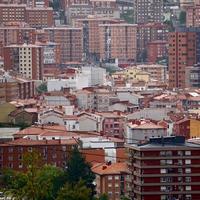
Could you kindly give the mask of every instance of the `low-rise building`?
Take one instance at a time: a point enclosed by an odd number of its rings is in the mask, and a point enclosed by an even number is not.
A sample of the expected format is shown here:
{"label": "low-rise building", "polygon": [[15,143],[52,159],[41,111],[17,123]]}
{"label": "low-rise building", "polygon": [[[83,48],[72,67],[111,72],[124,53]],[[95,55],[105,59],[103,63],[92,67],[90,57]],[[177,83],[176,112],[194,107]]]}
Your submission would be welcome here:
{"label": "low-rise building", "polygon": [[107,163],[98,163],[93,166],[92,169],[96,176],[95,183],[96,183],[96,187],[97,195],[99,196],[104,193],[108,194],[109,199],[112,200],[120,200],[121,196],[128,196],[129,186],[128,182],[129,176],[129,172],[128,167],[126,162],[114,163],[109,162]]}
{"label": "low-rise building", "polygon": [[167,136],[167,128],[163,126],[149,120],[132,120],[134,121],[127,122],[125,125],[125,138],[126,142],[130,144],[133,143],[139,143],[146,140],[149,140],[149,138],[154,137],[160,137]]}

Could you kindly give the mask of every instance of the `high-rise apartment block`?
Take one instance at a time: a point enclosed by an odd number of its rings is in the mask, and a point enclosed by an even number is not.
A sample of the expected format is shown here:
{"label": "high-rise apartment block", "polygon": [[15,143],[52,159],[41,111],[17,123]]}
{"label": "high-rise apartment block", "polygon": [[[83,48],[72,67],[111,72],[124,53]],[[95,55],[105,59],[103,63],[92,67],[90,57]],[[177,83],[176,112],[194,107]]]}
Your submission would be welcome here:
{"label": "high-rise apartment block", "polygon": [[60,45],[60,49],[61,63],[72,62],[80,62],[82,61],[83,51],[82,33],[82,29],[80,28],[59,27],[58,27],[53,27],[55,28],[45,28],[44,30],[47,34],[47,41],[53,42],[58,44]]}
{"label": "high-rise apartment block", "polygon": [[37,29],[28,27],[12,26],[2,26],[4,27],[0,27],[0,56],[3,56],[3,47],[14,44],[22,44],[27,43],[34,44],[36,40],[36,30]]}
{"label": "high-rise apartment block", "polygon": [[31,27],[36,28],[40,28],[49,27],[53,26],[54,22],[53,21],[53,9],[49,7],[27,7],[26,4],[0,4],[0,23],[15,22],[23,22],[28,23]]}
{"label": "high-rise apartment block", "polygon": [[186,86],[186,67],[188,66],[192,66],[200,61],[200,31],[199,29],[191,28],[192,29],[184,28],[180,28],[175,31],[176,32],[171,32],[169,35],[169,87],[172,88],[185,88]]}
{"label": "high-rise apartment block", "polygon": [[25,44],[21,45],[14,45],[6,46],[4,49],[4,66],[5,70],[12,70],[17,72],[21,74],[23,77],[32,79],[37,80],[42,80],[43,76],[43,50],[41,46],[34,45],[30,44]]}
{"label": "high-rise apartment block", "polygon": [[139,61],[145,61],[144,55],[148,54],[147,53],[147,47],[148,43],[155,41],[167,41],[168,39],[168,26],[162,23],[148,23],[146,24],[139,24],[137,28],[137,56]]}
{"label": "high-rise apartment block", "polygon": [[83,41],[84,57],[87,58],[93,57],[93,58],[98,60],[100,56],[100,38],[99,29],[100,31],[99,25],[104,24],[113,24],[122,22],[122,21],[118,19],[106,18],[102,18],[90,17],[92,18],[81,19],[77,19],[76,22],[76,27],[81,27],[83,30]]}
{"label": "high-rise apartment block", "polygon": [[200,3],[197,3],[197,4],[189,6],[187,6],[185,10],[186,10],[186,26],[189,27],[200,27]]}
{"label": "high-rise apartment block", "polygon": [[144,144],[132,145],[128,145],[129,151],[129,169],[132,175],[130,184],[131,188],[130,195],[132,199],[137,200],[173,200],[177,199],[182,200],[198,200],[200,195],[200,175],[200,167],[199,169],[200,161],[198,158],[200,151],[200,143],[191,142],[185,142],[185,138],[180,136],[174,137],[167,137],[151,138],[149,142]]}
{"label": "high-rise apartment block", "polygon": [[157,22],[163,22],[164,18],[163,13],[164,4],[163,6],[163,0],[134,0],[133,4],[134,6],[134,18],[136,23],[140,23]]}
{"label": "high-rise apartment block", "polygon": [[99,39],[100,45],[100,58],[102,61],[109,62],[113,60],[123,61],[128,62],[126,61],[134,62],[136,61],[137,43],[136,34],[137,36],[137,25],[127,24],[121,23],[123,24],[103,24],[99,25],[99,33],[100,41]]}

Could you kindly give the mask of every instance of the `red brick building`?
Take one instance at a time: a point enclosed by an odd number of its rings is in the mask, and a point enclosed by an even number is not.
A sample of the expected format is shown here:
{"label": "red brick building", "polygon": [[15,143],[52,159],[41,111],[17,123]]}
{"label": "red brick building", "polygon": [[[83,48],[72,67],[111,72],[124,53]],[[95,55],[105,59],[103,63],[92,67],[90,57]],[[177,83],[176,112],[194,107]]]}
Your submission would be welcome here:
{"label": "red brick building", "polygon": [[156,40],[156,41],[149,42],[147,46],[147,61],[151,63],[155,63],[160,59],[167,56],[167,41],[160,40]]}
{"label": "red brick building", "polygon": [[0,27],[0,56],[3,56],[3,47],[13,44],[20,44],[29,43],[34,44],[36,40],[36,30],[35,28],[25,27],[20,25],[14,24],[9,24],[11,25],[6,24],[6,26],[2,27]]}
{"label": "red brick building", "polygon": [[12,70],[16,72],[21,74],[23,77],[36,80],[42,80],[43,76],[43,50],[41,46],[34,45],[30,44],[24,44],[22,45],[14,45],[6,46],[4,49],[4,69],[7,70]]}
{"label": "red brick building", "polygon": [[128,167],[126,162],[122,162],[118,163],[98,163],[93,166],[92,169],[96,176],[96,187],[97,195],[100,195],[105,193],[108,194],[110,200],[120,200],[121,195],[122,196],[127,196],[129,187],[128,181],[129,177],[129,172]]}
{"label": "red brick building", "polygon": [[27,4],[0,4],[0,23],[15,22],[23,22],[28,23],[31,27],[36,28],[52,27],[54,25],[53,18],[53,9],[49,7],[29,7],[25,5]]}
{"label": "red brick building", "polygon": [[59,44],[60,46],[60,51],[61,63],[72,62],[80,62],[82,61],[83,51],[83,46],[82,29],[80,28],[60,27],[56,27],[52,28],[45,28],[44,30],[47,35],[47,41],[53,42]]}
{"label": "red brick building", "polygon": [[58,167],[65,167],[69,157],[71,151],[72,151],[73,147],[77,145],[76,141],[74,140],[37,140],[23,139],[20,139],[12,141],[2,144],[0,144],[0,171],[6,168],[21,171],[25,170],[25,168],[22,161],[23,157],[26,152],[31,152],[35,151],[39,153],[42,157],[43,160],[42,160],[44,164],[50,164],[54,165]]}
{"label": "red brick building", "polygon": [[136,145],[128,145],[129,153],[129,168],[131,172],[131,188],[130,195],[132,199],[137,200],[164,200],[168,199],[191,200],[199,200],[200,192],[200,167],[199,169],[200,162],[199,158],[200,150],[200,144],[194,141],[186,142],[184,137],[167,137],[161,138],[152,138],[148,143]]}
{"label": "red brick building", "polygon": [[188,66],[192,66],[199,61],[198,48],[199,50],[199,33],[198,35],[199,30],[195,29],[180,28],[175,31],[176,32],[171,32],[169,35],[169,87],[172,88],[185,88],[186,86],[186,67]]}

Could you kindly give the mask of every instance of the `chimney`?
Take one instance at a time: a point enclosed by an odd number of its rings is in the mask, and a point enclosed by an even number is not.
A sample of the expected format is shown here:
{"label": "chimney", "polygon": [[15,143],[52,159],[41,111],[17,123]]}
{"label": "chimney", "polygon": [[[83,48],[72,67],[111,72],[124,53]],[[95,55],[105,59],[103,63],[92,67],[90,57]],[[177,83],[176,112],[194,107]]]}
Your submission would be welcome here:
{"label": "chimney", "polygon": [[108,167],[104,165],[103,167],[102,165],[102,170],[108,169],[106,168]]}

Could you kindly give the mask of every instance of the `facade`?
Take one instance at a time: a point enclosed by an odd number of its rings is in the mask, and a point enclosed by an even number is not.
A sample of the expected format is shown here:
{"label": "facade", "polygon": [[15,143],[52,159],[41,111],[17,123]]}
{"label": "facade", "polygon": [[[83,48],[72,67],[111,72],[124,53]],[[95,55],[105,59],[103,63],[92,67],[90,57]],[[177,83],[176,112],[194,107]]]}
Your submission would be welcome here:
{"label": "facade", "polygon": [[22,171],[26,170],[25,166],[23,164],[22,160],[25,153],[35,151],[41,153],[42,157],[42,162],[45,164],[50,164],[55,165],[55,166],[64,168],[65,167],[69,157],[70,153],[70,152],[75,145],[76,147],[76,141],[74,140],[37,140],[23,139],[20,139],[12,141],[2,144],[0,144],[0,169],[12,169],[18,171]]}
{"label": "facade", "polygon": [[26,10],[26,23],[27,23],[32,27],[39,29],[48,27],[52,27],[54,25],[53,16],[53,9],[49,7],[27,7]]}
{"label": "facade", "polygon": [[186,67],[186,87],[189,88],[199,88],[200,86],[200,64],[198,63],[196,64],[195,64],[192,66],[190,66]]}
{"label": "facade", "polygon": [[25,78],[37,80],[42,80],[43,76],[43,50],[41,46],[34,45],[30,44],[24,44],[22,45],[14,45],[6,46],[4,49],[4,69],[7,70],[12,70],[18,73],[19,73]]}
{"label": "facade", "polygon": [[196,155],[199,155],[200,147],[199,142],[197,145],[194,140],[194,142],[185,142],[184,137],[167,137],[161,138],[151,138],[149,142],[147,143],[135,145],[128,145],[129,155],[129,169],[131,172],[131,182],[130,180],[131,188],[130,195],[132,199],[139,200],[143,199],[148,200],[154,199],[155,200],[175,199],[184,200],[198,200],[200,195],[199,190],[199,160]]}
{"label": "facade", "polygon": [[20,44],[29,43],[34,44],[36,40],[35,33],[36,33],[36,29],[35,28],[15,26],[16,25],[12,25],[8,26],[4,26],[0,27],[0,56],[4,57],[3,56],[3,47],[14,44]]}
{"label": "facade", "polygon": [[140,61],[145,61],[148,57],[148,49],[146,48],[149,43],[155,41],[168,41],[168,28],[166,24],[156,22],[152,22],[150,23],[142,24],[138,24],[137,29],[137,59]]}
{"label": "facade", "polygon": [[191,28],[192,29],[182,28],[184,29],[179,29],[169,34],[169,87],[172,88],[185,88],[186,86],[186,67],[188,66],[192,66],[197,63],[198,63],[200,59],[199,52],[200,47],[199,45],[200,33],[199,29]]}
{"label": "facade", "polygon": [[96,176],[95,182],[96,184],[96,188],[97,196],[99,196],[102,194],[108,194],[109,199],[112,200],[120,200],[121,196],[128,196],[129,185],[128,182],[129,176],[129,172],[127,164],[125,162],[113,163],[110,162],[106,163],[99,163],[93,166],[92,169]]}
{"label": "facade", "polygon": [[27,7],[26,4],[0,4],[0,23],[17,22],[23,22],[28,23],[31,27],[36,28],[52,27],[53,25],[53,9],[49,7]]}
{"label": "facade", "polygon": [[12,101],[16,99],[26,99],[33,98],[35,94],[35,86],[34,81],[11,77],[0,77],[0,104]]}
{"label": "facade", "polygon": [[200,20],[199,22],[200,14],[200,5],[194,5],[186,7],[186,26],[189,27],[199,27],[200,25]]}
{"label": "facade", "polygon": [[150,79],[155,80],[157,80],[161,82],[165,82],[167,79],[167,66],[163,65],[155,64],[144,64],[142,65],[137,65],[137,69],[138,68],[149,73],[150,77]]}
{"label": "facade", "polygon": [[134,3],[134,18],[136,21],[136,23],[140,23],[157,22],[163,22],[164,20],[163,11],[164,7],[163,0],[151,0],[153,1],[147,0],[135,0]]}
{"label": "facade", "polygon": [[90,17],[83,19],[77,19],[75,25],[75,26],[83,28],[83,40],[84,54],[84,58],[92,58],[96,60],[99,60],[100,56],[100,37],[99,33],[100,29],[99,25],[101,24],[120,23],[120,20],[118,19],[102,17]]}
{"label": "facade", "polygon": [[59,27],[53,27],[55,28],[45,28],[44,30],[46,34],[47,32],[47,41],[53,42],[59,44],[60,46],[60,51],[61,63],[72,62],[81,62],[82,60],[83,53],[82,34],[82,29],[80,28]]}
{"label": "facade", "polygon": [[188,118],[184,119],[178,121],[174,123],[173,129],[173,133],[178,136],[183,136],[187,139],[194,138],[199,138],[200,136],[200,123],[199,119],[186,119]]}
{"label": "facade", "polygon": [[153,41],[148,43],[147,50],[147,61],[151,63],[155,63],[160,59],[166,58],[167,54],[167,41],[160,40],[160,42],[158,39],[157,41]]}
{"label": "facade", "polygon": [[152,137],[158,137],[167,136],[167,130],[166,128],[162,126],[147,120],[133,120],[132,122],[128,122],[125,126],[125,137],[128,144],[137,143],[147,140]]}
{"label": "facade", "polygon": [[135,62],[136,60],[136,55],[137,41],[136,37],[137,31],[137,27],[136,25],[128,24],[120,23],[122,24],[103,24],[99,25],[99,33],[100,41],[99,39],[100,45],[100,60],[106,62],[111,62],[116,60],[120,61],[131,62]]}

